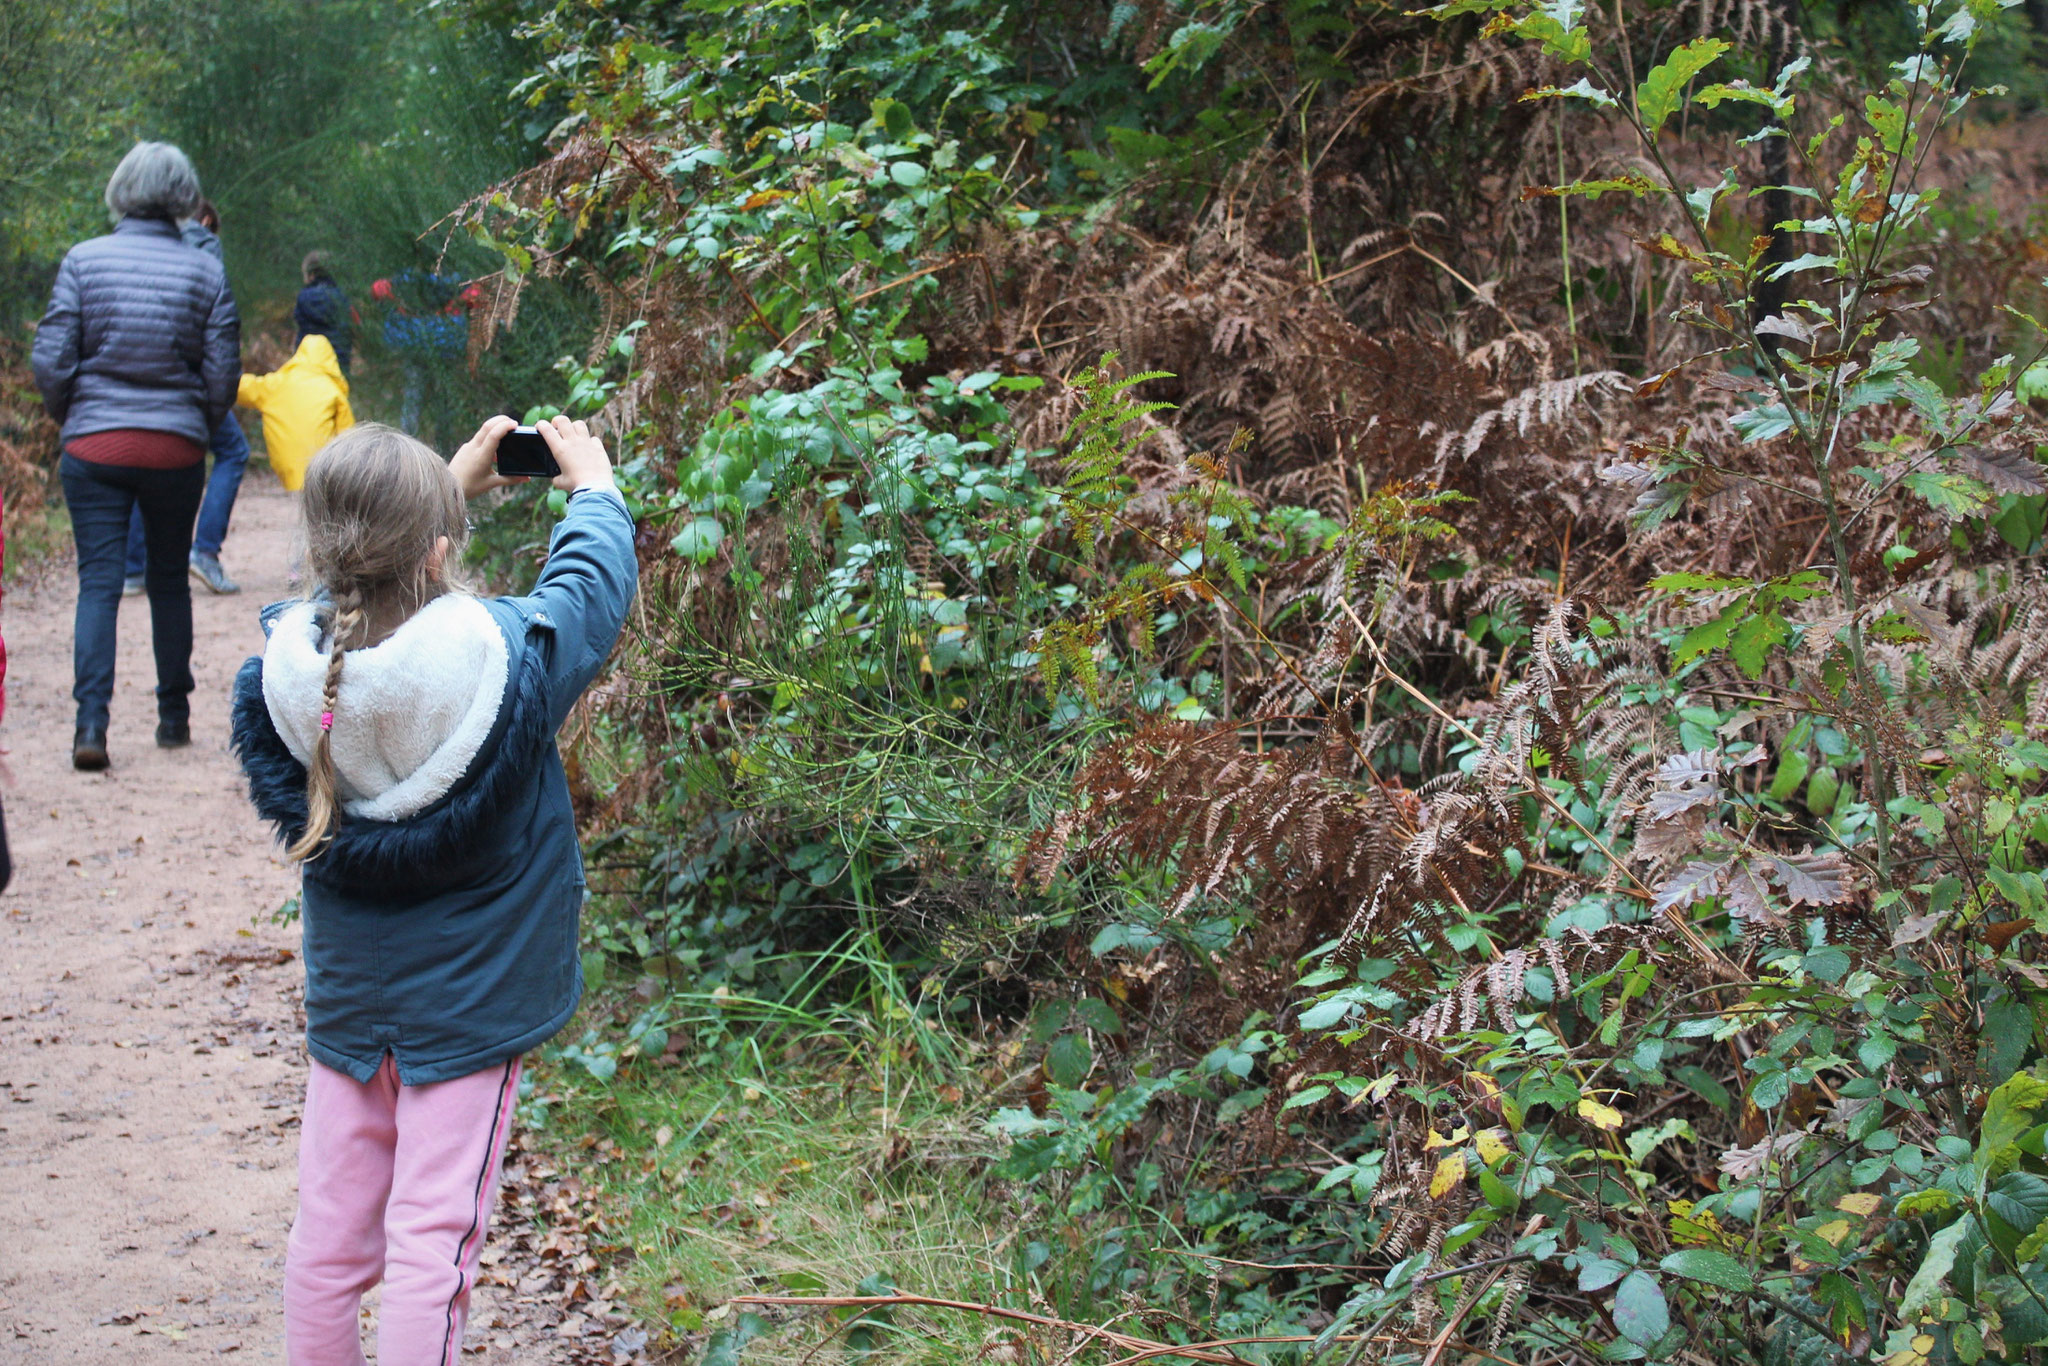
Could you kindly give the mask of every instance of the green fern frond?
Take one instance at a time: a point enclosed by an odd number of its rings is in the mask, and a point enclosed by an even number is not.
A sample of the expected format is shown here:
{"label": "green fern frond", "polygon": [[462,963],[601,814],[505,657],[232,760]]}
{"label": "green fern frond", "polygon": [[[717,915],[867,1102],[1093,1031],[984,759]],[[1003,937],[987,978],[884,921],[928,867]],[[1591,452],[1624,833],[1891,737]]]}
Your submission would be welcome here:
{"label": "green fern frond", "polygon": [[1255,521],[1254,508],[1245,493],[1231,478],[1226,461],[1250,446],[1251,434],[1243,429],[1235,434],[1223,458],[1200,452],[1188,458],[1187,467],[1195,476],[1194,485],[1173,495],[1173,502],[1182,515],[1184,546],[1200,546],[1204,565],[1220,563],[1234,586],[1244,592],[1247,583],[1241,551],[1235,538]]}
{"label": "green fern frond", "polygon": [[1159,565],[1142,563],[1132,567],[1121,581],[1101,600],[1100,609],[1106,620],[1125,622],[1133,633],[1137,650],[1149,655],[1156,652],[1157,614],[1176,585]]}
{"label": "green fern frond", "polygon": [[1161,370],[1116,379],[1109,371],[1117,355],[1112,351],[1070,383],[1084,401],[1063,438],[1069,448],[1065,461],[1065,477],[1059,491],[1063,507],[1083,544],[1092,550],[1127,498],[1135,483],[1125,471],[1130,457],[1150,434],[1144,429],[1128,430],[1141,419],[1174,406],[1169,403],[1135,401],[1127,391],[1145,382],[1172,377]]}
{"label": "green fern frond", "polygon": [[1241,592],[1247,591],[1246,573],[1240,550],[1236,542],[1221,529],[1211,526],[1203,546],[1205,563],[1221,563],[1234,586]]}
{"label": "green fern frond", "polygon": [[1356,575],[1367,562],[1381,558],[1396,558],[1416,541],[1442,540],[1454,534],[1455,527],[1433,514],[1454,504],[1475,501],[1469,496],[1453,489],[1431,488],[1415,493],[1399,482],[1383,486],[1359,502],[1340,540],[1347,575]]}
{"label": "green fern frond", "polygon": [[1051,633],[1055,628],[1048,628],[1039,641],[1040,668],[1046,697],[1049,704],[1057,701],[1064,672],[1061,652],[1051,638]]}
{"label": "green fern frond", "polygon": [[1083,695],[1092,703],[1099,703],[1101,699],[1099,671],[1092,648],[1084,648],[1078,650],[1071,659],[1071,671]]}
{"label": "green fern frond", "polygon": [[1099,636],[1092,622],[1055,622],[1043,628],[1038,641],[1041,673],[1048,703],[1057,702],[1063,681],[1071,681],[1092,702],[1099,702],[1099,670],[1092,650]]}

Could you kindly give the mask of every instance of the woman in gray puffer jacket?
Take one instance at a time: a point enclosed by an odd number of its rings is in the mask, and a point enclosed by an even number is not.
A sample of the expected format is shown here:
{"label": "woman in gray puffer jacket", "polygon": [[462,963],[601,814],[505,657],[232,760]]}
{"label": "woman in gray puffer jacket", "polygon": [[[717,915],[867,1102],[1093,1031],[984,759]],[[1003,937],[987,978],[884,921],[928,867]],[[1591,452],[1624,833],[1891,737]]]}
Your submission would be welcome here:
{"label": "woman in gray puffer jacket", "polygon": [[79,590],[74,630],[75,768],[98,771],[108,765],[106,737],[114,679],[116,627],[131,509],[140,508],[147,541],[146,576],[157,674],[158,744],[168,748],[190,744],[192,614],[187,569],[195,518],[205,487],[204,456],[211,432],[231,410],[240,374],[238,316],[221,261],[183,242],[177,220],[191,215],[202,199],[198,177],[183,152],[168,144],[144,142],[126,154],[107,185],[106,204],[119,220],[111,234],[75,245],[64,259],[32,349],[33,367],[48,413],[61,424],[61,477],[77,547]]}

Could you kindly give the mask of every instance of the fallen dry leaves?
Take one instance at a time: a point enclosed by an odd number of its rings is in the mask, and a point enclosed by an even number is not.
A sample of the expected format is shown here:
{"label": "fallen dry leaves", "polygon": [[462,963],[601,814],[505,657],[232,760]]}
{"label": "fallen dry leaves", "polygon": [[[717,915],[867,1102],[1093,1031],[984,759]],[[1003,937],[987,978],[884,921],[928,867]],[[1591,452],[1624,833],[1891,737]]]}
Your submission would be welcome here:
{"label": "fallen dry leaves", "polygon": [[615,1366],[645,1360],[650,1337],[626,1308],[617,1271],[626,1251],[612,1239],[610,1219],[596,1191],[573,1174],[562,1171],[551,1156],[533,1151],[516,1130],[507,1153],[496,1221],[478,1281],[496,1289],[487,1318],[471,1331],[472,1351],[493,1345],[509,1351],[525,1344],[548,1345],[549,1361],[569,1366]]}

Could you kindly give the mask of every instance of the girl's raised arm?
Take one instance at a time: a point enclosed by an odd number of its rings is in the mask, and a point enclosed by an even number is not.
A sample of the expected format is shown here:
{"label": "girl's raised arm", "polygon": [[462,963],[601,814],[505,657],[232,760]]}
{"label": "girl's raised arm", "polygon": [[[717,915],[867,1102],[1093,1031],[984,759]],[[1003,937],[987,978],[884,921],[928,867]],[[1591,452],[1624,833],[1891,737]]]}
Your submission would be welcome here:
{"label": "girl's raised arm", "polygon": [[571,492],[567,515],[554,531],[547,563],[528,600],[553,627],[554,645],[549,669],[554,722],[559,725],[610,654],[636,589],[638,569],[632,520],[614,483],[608,454],[584,423],[560,418],[537,425],[563,471],[554,484]]}

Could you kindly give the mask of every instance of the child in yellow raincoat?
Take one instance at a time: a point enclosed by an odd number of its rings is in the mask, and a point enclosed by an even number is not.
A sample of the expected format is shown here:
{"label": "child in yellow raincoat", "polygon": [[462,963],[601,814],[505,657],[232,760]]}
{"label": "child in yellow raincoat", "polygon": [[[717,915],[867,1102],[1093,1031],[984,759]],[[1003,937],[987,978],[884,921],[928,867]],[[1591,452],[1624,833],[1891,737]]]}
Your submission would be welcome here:
{"label": "child in yellow raincoat", "polygon": [[348,400],[349,387],[328,337],[318,334],[306,334],[292,358],[280,369],[267,375],[242,375],[236,401],[261,413],[265,447],[271,467],[287,490],[299,490],[313,455],[335,435],[355,424]]}

